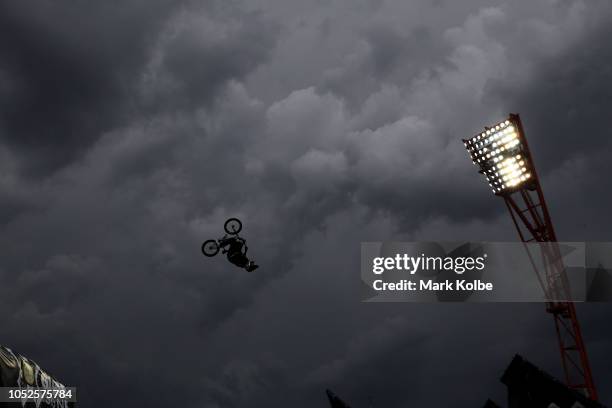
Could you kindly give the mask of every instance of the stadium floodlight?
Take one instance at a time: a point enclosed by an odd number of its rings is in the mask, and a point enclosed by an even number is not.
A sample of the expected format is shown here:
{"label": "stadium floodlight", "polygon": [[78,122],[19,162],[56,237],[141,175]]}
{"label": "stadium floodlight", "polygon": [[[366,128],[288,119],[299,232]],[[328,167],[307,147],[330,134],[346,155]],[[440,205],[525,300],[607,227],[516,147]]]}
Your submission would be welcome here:
{"label": "stadium floodlight", "polygon": [[[491,127],[485,127],[483,131],[463,142],[479,172],[485,176],[494,194],[503,198],[522,242],[527,243],[553,243],[541,246],[542,255],[545,259],[544,274],[546,279],[543,287],[547,296],[547,311],[553,315],[566,383],[571,388],[582,392],[593,400],[597,400],[598,396],[575,308],[567,283],[564,267],[560,261],[561,253],[557,244],[557,238],[544,195],[518,114],[510,114],[507,119]],[[529,247],[525,247],[531,258]]]}
{"label": "stadium floodlight", "polygon": [[462,140],[471,157],[473,164],[479,167],[479,172],[485,176],[494,194],[499,195],[513,192],[526,187],[532,190],[533,182],[533,167],[518,115],[512,115],[506,120],[490,127],[485,127],[484,131],[468,139]]}

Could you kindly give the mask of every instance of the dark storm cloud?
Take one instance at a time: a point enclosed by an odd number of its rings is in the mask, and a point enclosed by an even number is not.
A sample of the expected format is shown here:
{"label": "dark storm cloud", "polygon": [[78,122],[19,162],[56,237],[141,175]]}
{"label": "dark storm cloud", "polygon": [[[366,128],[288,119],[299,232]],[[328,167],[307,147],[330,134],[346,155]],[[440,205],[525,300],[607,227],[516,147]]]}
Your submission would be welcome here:
{"label": "dark storm cloud", "polygon": [[408,30],[381,22],[374,21],[357,34],[363,41],[362,47],[355,55],[351,55],[350,60],[344,67],[328,70],[320,87],[323,92],[331,91],[343,98],[351,109],[361,109],[366,99],[380,89],[381,84],[393,84],[397,86],[405,86],[417,75],[433,65],[440,63],[448,49],[439,37],[433,35],[434,29],[419,25]]}
{"label": "dark storm cloud", "polygon": [[[593,31],[578,45],[558,56],[545,61],[537,68],[537,72],[532,81],[518,89],[511,83],[505,83],[492,93],[500,92],[498,97],[515,110],[520,109],[527,113],[525,120],[531,148],[538,157],[538,166],[545,172],[558,167],[560,163],[577,155],[590,155],[602,148],[606,148],[610,138],[610,132],[605,125],[610,109],[610,96],[612,92],[612,48],[601,39],[608,38],[612,33],[609,26],[605,25]],[[554,154],[549,153],[552,147]]]}
{"label": "dark storm cloud", "polygon": [[203,105],[208,107],[228,80],[241,78],[253,70],[267,58],[274,45],[278,27],[276,23],[265,19],[260,13],[244,11],[231,2],[227,4],[219,3],[203,13],[195,13],[189,9],[179,13],[171,20],[159,39],[142,84],[142,89],[145,99],[145,104],[161,110],[192,108]]}
{"label": "dark storm cloud", "polygon": [[[6,33],[0,41],[0,140],[19,154],[25,174],[43,176],[75,160],[105,132],[126,121],[142,106],[171,106],[184,101],[189,106],[213,99],[217,90],[230,78],[239,78],[259,63],[272,45],[274,27],[265,25],[257,15],[241,14],[229,4],[220,6],[213,2],[197,9],[201,18],[189,21],[193,14],[181,8],[182,2],[159,1],[150,2],[131,1],[117,5],[104,3],[74,2],[37,3],[33,2],[5,3],[0,10],[0,24]],[[144,74],[147,87],[161,76],[179,90],[157,89],[142,102],[136,92]],[[144,72],[148,63],[151,69]]]}
{"label": "dark storm cloud", "polygon": [[28,2],[4,3],[0,10],[0,23],[5,33],[0,40],[0,71],[6,85],[0,94],[0,136],[2,141],[22,155],[24,172],[38,176],[53,170],[73,160],[96,140],[102,132],[115,126],[125,113],[125,108],[130,102],[126,92],[136,78],[150,46],[150,41],[174,6],[167,2],[148,2],[147,7],[138,7],[136,2],[129,2],[120,7],[104,3],[74,2]]}
{"label": "dark storm cloud", "polygon": [[[576,2],[526,2],[510,7],[484,1],[443,3],[390,1],[297,2],[262,0],[251,2],[189,4],[133,2],[123,6],[74,4],[57,9],[13,8],[0,16],[20,36],[14,45],[3,38],[0,92],[23,101],[3,111],[0,177],[2,204],[0,283],[2,342],[36,361],[67,384],[76,384],[86,406],[184,406],[188,407],[325,406],[324,388],[333,388],[356,406],[365,406],[370,395],[379,406],[477,406],[493,394],[499,372],[517,351],[558,375],[552,325],[540,306],[359,304],[359,242],[378,240],[515,240],[510,221],[473,169],[459,140],[516,109],[523,115],[530,135],[547,124],[546,104],[566,111],[572,95],[610,93],[575,80],[591,63],[601,67],[588,72],[605,80],[608,70],[596,59],[608,51],[582,52],[609,19],[607,7]],[[563,236],[609,239],[606,182],[611,146],[602,140],[549,160],[535,138],[534,153],[544,161],[544,184]],[[204,259],[198,250],[202,240],[221,236],[223,221],[231,215],[243,219],[250,252],[263,267],[253,274],[242,273],[220,258]],[[609,333],[603,328],[607,307],[583,311],[586,337],[593,340],[594,369],[604,382],[608,377]],[[550,91],[533,86],[550,72],[563,72]],[[74,87],[62,89],[57,103],[55,77],[72,74]],[[45,179],[22,178],[22,170],[55,169]],[[587,208],[586,227],[571,212],[573,208]],[[580,62],[565,71],[554,68],[580,54]],[[52,62],[48,72],[27,62],[42,58]],[[608,130],[604,120],[590,129],[600,135]],[[584,105],[579,117],[594,118],[598,115]],[[564,141],[571,137],[561,125],[556,130]],[[577,186],[568,197],[567,182]],[[587,199],[595,189],[600,201]]]}

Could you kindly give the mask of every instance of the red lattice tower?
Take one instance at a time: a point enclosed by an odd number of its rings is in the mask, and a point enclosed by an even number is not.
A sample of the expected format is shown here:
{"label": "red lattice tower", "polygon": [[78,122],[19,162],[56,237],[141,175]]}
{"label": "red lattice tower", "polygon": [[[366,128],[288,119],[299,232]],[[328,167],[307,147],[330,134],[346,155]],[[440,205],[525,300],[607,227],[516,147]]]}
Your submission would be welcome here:
{"label": "red lattice tower", "polygon": [[523,243],[552,243],[540,245],[543,259],[545,281],[540,280],[547,295],[546,311],[553,315],[566,383],[569,387],[580,391],[593,400],[597,401],[598,397],[574,304],[571,300],[571,296],[563,266],[555,232],[521,122],[519,114],[510,114],[507,120],[491,127],[485,127],[484,132],[463,141],[474,162],[487,179],[494,193],[504,199],[516,228]]}

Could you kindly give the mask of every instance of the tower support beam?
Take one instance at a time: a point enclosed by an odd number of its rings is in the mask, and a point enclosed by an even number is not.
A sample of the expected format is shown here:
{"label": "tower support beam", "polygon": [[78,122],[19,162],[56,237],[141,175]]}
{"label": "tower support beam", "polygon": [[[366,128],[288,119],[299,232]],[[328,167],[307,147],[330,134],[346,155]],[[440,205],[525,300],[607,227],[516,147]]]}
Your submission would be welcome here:
{"label": "tower support beam", "polygon": [[[546,310],[553,316],[566,384],[571,388],[582,391],[589,399],[598,400],[598,396],[574,304],[571,300],[569,287],[562,262],[555,231],[539,180],[534,165],[531,170],[533,174],[531,181],[515,191],[511,191],[501,194],[511,215],[522,242],[527,243],[537,242],[542,243],[552,243],[543,247],[542,253],[545,258],[543,263],[545,266],[544,281],[536,269],[549,301],[546,306]],[[523,153],[529,162],[533,162],[519,116],[510,114],[510,121],[518,127],[518,135],[523,148]]]}

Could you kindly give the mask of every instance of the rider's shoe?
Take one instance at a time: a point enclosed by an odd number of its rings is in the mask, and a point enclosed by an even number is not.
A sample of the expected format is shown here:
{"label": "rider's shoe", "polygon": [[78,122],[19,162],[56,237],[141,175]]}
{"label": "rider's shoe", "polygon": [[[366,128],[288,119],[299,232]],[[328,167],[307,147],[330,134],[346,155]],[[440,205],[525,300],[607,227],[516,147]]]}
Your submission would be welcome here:
{"label": "rider's shoe", "polygon": [[258,265],[257,265],[252,262],[250,262],[247,266],[246,268],[247,272],[251,272],[258,268],[260,266]]}

